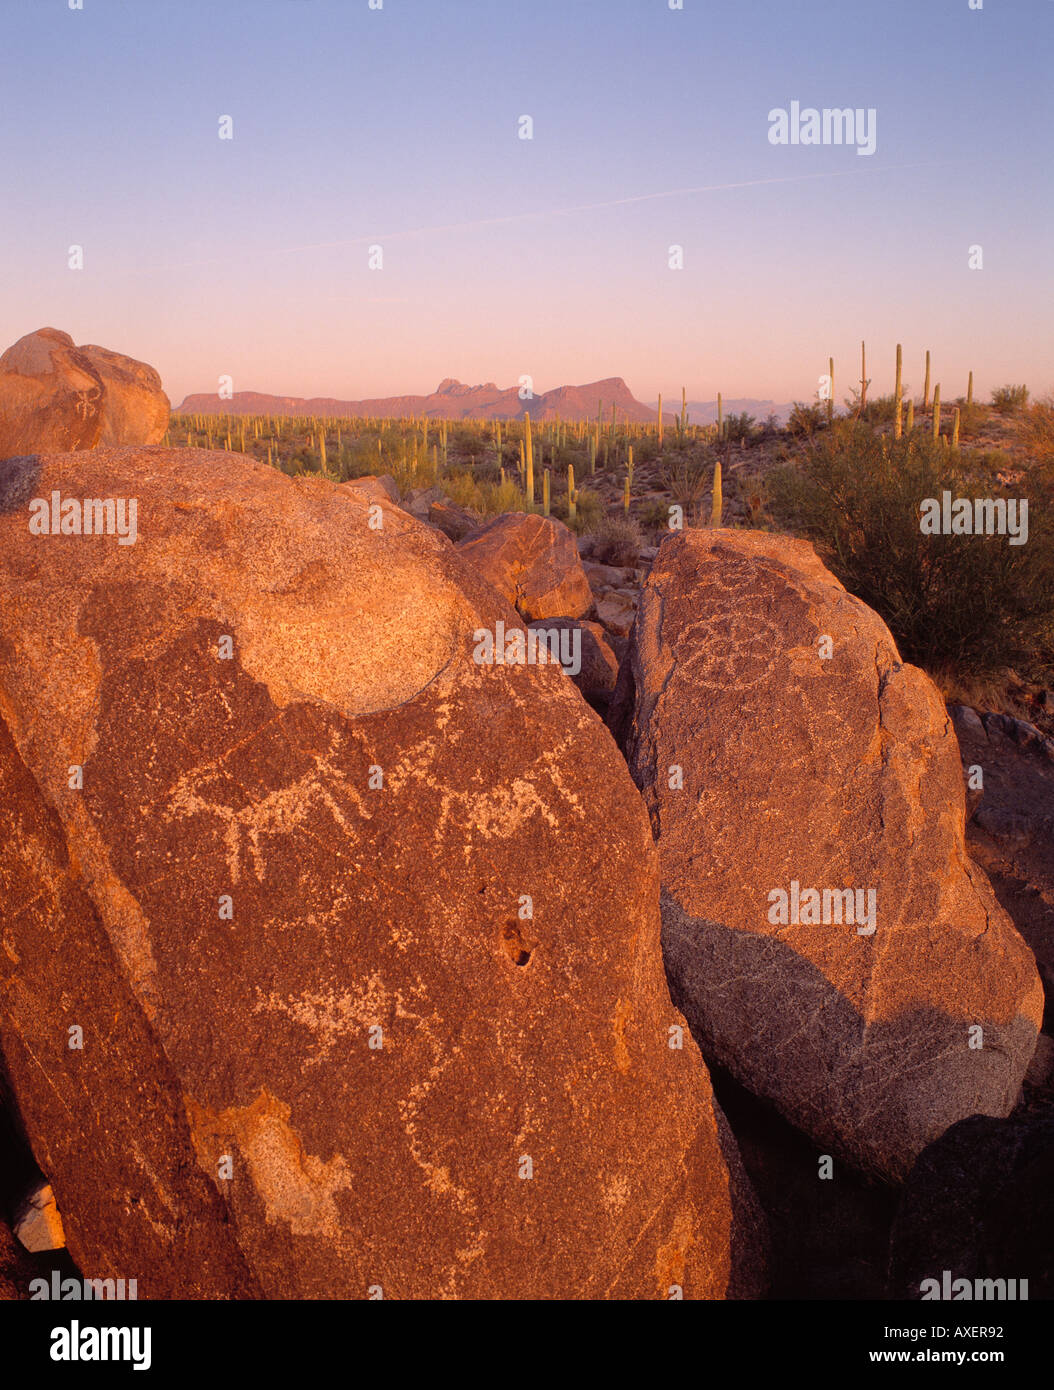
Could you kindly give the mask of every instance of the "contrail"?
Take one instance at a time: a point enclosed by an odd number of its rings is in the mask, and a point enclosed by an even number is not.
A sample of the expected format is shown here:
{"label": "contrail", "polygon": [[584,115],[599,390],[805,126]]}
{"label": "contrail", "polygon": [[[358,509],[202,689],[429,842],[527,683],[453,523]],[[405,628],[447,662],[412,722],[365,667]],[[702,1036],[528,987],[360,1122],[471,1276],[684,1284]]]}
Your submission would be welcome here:
{"label": "contrail", "polygon": [[648,193],[561,208],[541,209],[488,218],[409,229],[386,234],[273,249],[278,254],[387,241],[402,237],[507,224],[552,216],[565,216],[664,199],[752,187],[844,177],[866,173],[890,172],[962,163],[966,160],[929,162],[878,168],[871,166],[810,174],[748,180]]}
{"label": "contrail", "polygon": [[[847,177],[867,173],[898,172],[917,169],[929,169],[967,162],[962,160],[950,160],[895,166],[867,166],[845,170],[738,181],[647,193],[567,207],[531,210],[500,216],[406,229],[385,233],[284,247],[272,247],[259,252],[264,255],[281,255],[387,242],[402,238],[505,225],[551,217],[561,217],[666,199],[747,188]],[[226,257],[154,268],[154,270],[191,268],[213,264],[226,264]],[[153,273],[146,270],[131,272],[135,274]]]}

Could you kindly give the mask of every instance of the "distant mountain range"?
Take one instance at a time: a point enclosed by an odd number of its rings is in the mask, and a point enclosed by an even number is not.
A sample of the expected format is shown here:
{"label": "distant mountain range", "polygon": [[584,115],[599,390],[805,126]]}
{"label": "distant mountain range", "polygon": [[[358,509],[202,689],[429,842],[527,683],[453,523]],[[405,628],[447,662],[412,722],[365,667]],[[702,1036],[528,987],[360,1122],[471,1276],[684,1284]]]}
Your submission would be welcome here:
{"label": "distant mountain range", "polygon": [[472,387],[447,377],[432,394],[403,396],[352,401],[329,398],[298,398],[238,391],[228,400],[213,394],[188,395],[179,408],[180,414],[257,415],[339,417],[405,417],[510,419],[521,418],[529,411],[532,419],[542,420],[557,417],[569,420],[595,418],[600,407],[608,419],[614,405],[618,419],[639,422],[655,421],[658,413],[634,398],[623,378],[610,378],[578,386],[563,386],[521,400],[517,387],[502,389],[492,382]]}
{"label": "distant mountain range", "polygon": [[[781,424],[785,424],[793,408],[793,403],[778,404],[770,400],[762,400],[751,398],[733,398],[722,398],[723,415],[746,413],[754,417],[756,423],[761,426],[770,414],[775,415]],[[689,423],[700,424],[714,423],[717,419],[717,399],[710,401],[690,401],[686,402]],[[680,414],[681,400],[679,391],[674,397],[663,396],[663,418],[668,423],[675,423]]]}
{"label": "distant mountain range", "polygon": [[[257,415],[335,417],[400,417],[517,419],[529,411],[532,419],[594,419],[600,409],[607,420],[614,405],[618,419],[636,422],[656,422],[657,410],[636,399],[621,376],[575,386],[561,386],[522,400],[517,387],[499,388],[494,382],[471,386],[446,377],[431,395],[411,395],[354,401],[331,398],[298,398],[254,392],[237,392],[228,400],[213,394],[191,394],[178,407],[179,413],[209,415]],[[792,407],[766,400],[732,399],[723,402],[724,414],[748,412],[760,423],[771,413],[784,422]],[[717,417],[717,402],[687,402],[689,423],[711,424]],[[667,426],[672,428],[680,412],[680,395],[675,398],[664,396],[663,415]]]}

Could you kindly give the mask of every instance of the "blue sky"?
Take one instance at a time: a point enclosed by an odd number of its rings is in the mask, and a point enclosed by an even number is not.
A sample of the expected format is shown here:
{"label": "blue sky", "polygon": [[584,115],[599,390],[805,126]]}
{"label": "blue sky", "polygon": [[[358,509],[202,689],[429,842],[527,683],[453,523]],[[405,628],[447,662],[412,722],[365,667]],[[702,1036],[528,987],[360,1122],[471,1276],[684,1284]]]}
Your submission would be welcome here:
{"label": "blue sky", "polygon": [[[1052,389],[1053,103],[1054,4],[1046,0],[864,4],[688,1],[676,12],[663,0],[540,0],[529,5],[482,0],[385,0],[381,12],[358,0],[85,0],[82,12],[62,0],[0,0],[0,46],[7,56],[0,128],[0,340],[5,344],[46,323],[152,362],[175,401],[231,373],[237,389],[356,397],[432,390],[442,376],[509,385],[528,372],[539,389],[620,374],[643,399],[688,388],[689,397],[809,398],[832,353],[841,385],[857,372],[860,339],[868,340],[874,391],[891,389],[895,342],[904,343],[907,382],[921,388],[921,354],[930,347],[946,397],[962,393],[971,367],[982,392],[1009,379]],[[769,144],[768,112],[798,99],[804,106],[876,108],[878,150]],[[368,270],[367,246],[384,246],[384,270]],[[68,246],[84,245],[84,270],[68,269]],[[517,139],[519,115],[533,116],[534,140]],[[684,270],[668,269],[669,245],[684,246]],[[968,247],[983,246],[984,270],[968,269]],[[230,114],[235,139],[218,140],[218,117]]]}

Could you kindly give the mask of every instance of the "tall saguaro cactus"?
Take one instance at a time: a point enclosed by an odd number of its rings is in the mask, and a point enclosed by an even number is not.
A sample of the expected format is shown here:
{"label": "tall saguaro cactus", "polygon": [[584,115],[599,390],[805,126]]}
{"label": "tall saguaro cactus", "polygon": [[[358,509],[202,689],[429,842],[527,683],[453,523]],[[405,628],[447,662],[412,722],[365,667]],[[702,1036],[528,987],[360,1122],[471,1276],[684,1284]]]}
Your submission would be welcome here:
{"label": "tall saguaro cactus", "polygon": [[930,391],[930,351],[927,350],[925,356],[925,374],[924,383],[923,406],[924,411],[929,407]]}
{"label": "tall saguaro cactus", "polygon": [[896,350],[895,399],[894,430],[894,437],[898,439],[902,437],[902,346],[898,342]]}
{"label": "tall saguaro cactus", "polygon": [[576,521],[577,513],[577,499],[575,485],[574,467],[569,462],[568,467],[568,514],[569,520],[572,524]]}
{"label": "tall saguaro cactus", "polygon": [[711,527],[719,528],[722,523],[723,500],[722,489],[722,476],[721,463],[719,459],[715,463],[713,483],[712,498]]}
{"label": "tall saguaro cactus", "polygon": [[940,436],[941,410],[941,389],[938,382],[934,389],[932,423],[932,438],[936,443]]}
{"label": "tall saguaro cactus", "polygon": [[525,488],[527,500],[527,511],[533,511],[534,505],[534,468],[533,445],[529,412],[525,412],[525,435],[524,439],[525,455]]}
{"label": "tall saguaro cactus", "polygon": [[662,405],[662,396],[659,392],[658,399],[658,447],[661,452],[663,443],[663,428]]}

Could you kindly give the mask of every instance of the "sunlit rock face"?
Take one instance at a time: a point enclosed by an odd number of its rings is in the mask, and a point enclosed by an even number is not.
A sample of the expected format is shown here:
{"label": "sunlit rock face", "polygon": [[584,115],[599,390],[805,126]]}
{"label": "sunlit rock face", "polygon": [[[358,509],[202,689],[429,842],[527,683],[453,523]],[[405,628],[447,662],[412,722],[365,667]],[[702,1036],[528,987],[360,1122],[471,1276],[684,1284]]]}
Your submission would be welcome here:
{"label": "sunlit rock face", "polygon": [[76,346],[68,334],[47,327],[21,338],[0,357],[0,459],[23,455],[91,449],[100,444],[159,444],[168,428],[170,405],[157,372],[146,364],[99,346]]}
{"label": "sunlit rock face", "polygon": [[[657,862],[645,809],[612,739],[557,664],[477,664],[474,633],[520,620],[445,537],[374,496],[314,479],[292,479],[235,453],[101,447],[0,465],[0,916],[0,1041],[34,1154],[55,1190],[72,1256],[93,1275],[137,1277],[140,1297],[562,1297],[721,1298],[759,1292],[761,1277],[757,1215],[698,1050],[670,1001],[661,963]],[[131,528],[84,532],[91,500],[110,500]]]}
{"label": "sunlit rock face", "polygon": [[1005,1116],[1014,1105],[1038,1035],[1044,998],[1033,958],[964,848],[964,788],[956,738],[937,689],[921,671],[903,662],[879,616],[847,593],[806,543],[764,533],[692,530],[664,542],[648,579],[610,720],[649,808],[659,846],[664,948],[671,987],[705,1053],[829,1150],[878,1175],[902,1178],[921,1149],[956,1121],[975,1112]]}

